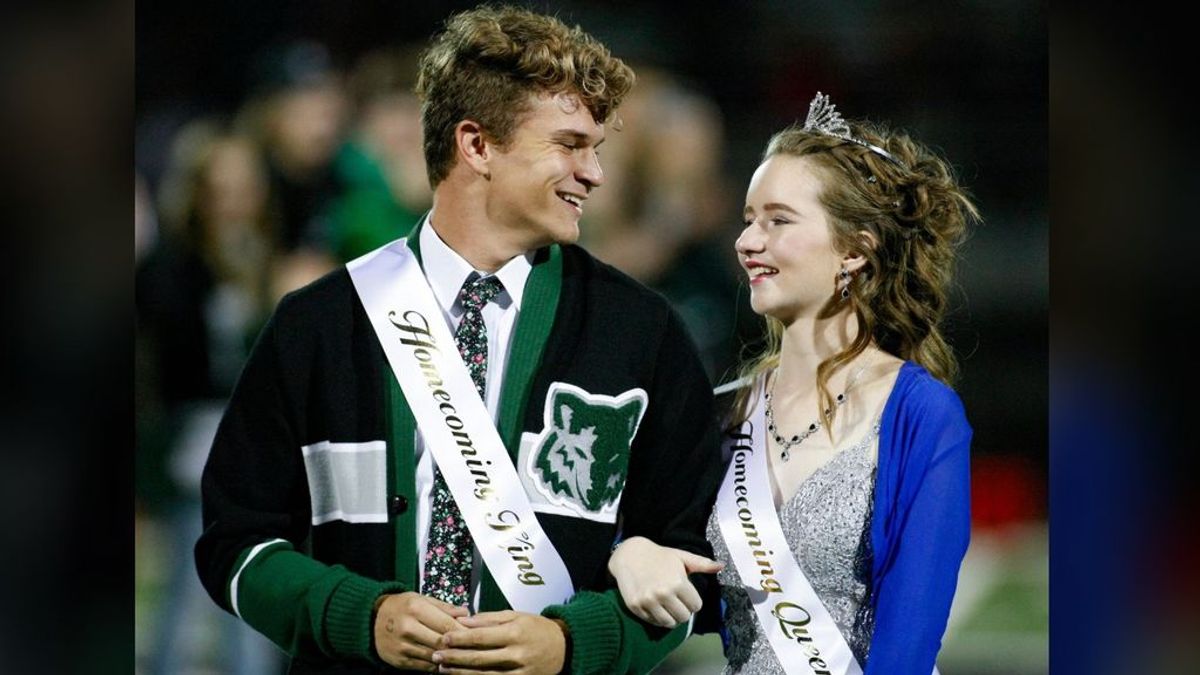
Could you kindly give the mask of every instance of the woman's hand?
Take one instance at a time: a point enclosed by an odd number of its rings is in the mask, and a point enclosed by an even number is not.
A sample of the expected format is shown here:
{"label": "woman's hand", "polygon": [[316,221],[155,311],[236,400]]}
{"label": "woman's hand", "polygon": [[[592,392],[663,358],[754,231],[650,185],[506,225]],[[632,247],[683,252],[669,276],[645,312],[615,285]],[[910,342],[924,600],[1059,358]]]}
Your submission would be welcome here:
{"label": "woman's hand", "polygon": [[617,582],[623,600],[628,608],[639,618],[654,625],[671,628],[687,620],[703,606],[699,594],[688,579],[690,573],[713,574],[724,568],[724,564],[683,550],[660,546],[643,537],[632,537],[619,545],[610,558],[608,569]]}

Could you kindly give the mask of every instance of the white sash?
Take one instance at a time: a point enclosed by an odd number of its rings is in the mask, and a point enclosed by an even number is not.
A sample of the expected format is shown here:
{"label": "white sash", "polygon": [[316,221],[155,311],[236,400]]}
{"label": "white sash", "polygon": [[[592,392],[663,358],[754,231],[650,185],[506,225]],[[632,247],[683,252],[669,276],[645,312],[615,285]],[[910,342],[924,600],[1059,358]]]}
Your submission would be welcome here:
{"label": "white sash", "polygon": [[[775,507],[770,484],[765,435],[766,425],[763,383],[756,392],[751,414],[736,432],[726,435],[723,448],[733,456],[718,495],[716,507],[721,532],[741,580],[751,600],[761,626],[779,662],[787,674],[842,675],[861,675],[862,669],[834,621],[809,582],[788,544]],[[936,666],[931,673],[939,675]]]}
{"label": "white sash", "polygon": [[467,371],[440,308],[415,257],[403,238],[348,263],[347,270],[422,434],[462,514],[483,559],[510,605],[518,611],[537,613],[548,605],[564,602],[575,592],[566,566],[540,526],[498,432]]}
{"label": "white sash", "polygon": [[761,626],[779,662],[788,674],[861,675],[862,670],[831,616],[811,586],[791,551],[780,524],[771,491],[766,453],[763,397],[759,391],[749,419],[736,432],[725,436],[725,449],[733,455],[719,492],[716,506],[721,531],[739,575],[752,602]]}

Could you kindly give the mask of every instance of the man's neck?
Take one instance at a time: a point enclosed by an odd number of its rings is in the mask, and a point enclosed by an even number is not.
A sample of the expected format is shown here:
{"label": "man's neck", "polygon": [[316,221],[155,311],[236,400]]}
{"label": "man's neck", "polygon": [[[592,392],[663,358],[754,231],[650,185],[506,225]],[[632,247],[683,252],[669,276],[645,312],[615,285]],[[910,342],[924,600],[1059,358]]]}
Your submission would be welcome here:
{"label": "man's neck", "polygon": [[473,268],[482,272],[493,273],[513,258],[529,251],[520,244],[509,239],[503,229],[490,221],[483,209],[472,208],[471,201],[443,197],[435,192],[434,202],[430,218],[430,224],[439,237],[453,250],[465,259]]}

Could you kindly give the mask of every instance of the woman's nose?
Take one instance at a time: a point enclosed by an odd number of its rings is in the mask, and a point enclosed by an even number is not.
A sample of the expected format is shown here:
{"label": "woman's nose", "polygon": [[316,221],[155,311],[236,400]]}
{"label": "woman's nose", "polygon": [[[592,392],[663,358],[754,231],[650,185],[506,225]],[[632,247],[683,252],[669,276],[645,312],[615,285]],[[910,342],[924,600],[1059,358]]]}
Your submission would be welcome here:
{"label": "woman's nose", "polygon": [[763,239],[761,231],[755,223],[749,223],[743,230],[735,242],[735,251],[742,254],[747,254],[761,251]]}

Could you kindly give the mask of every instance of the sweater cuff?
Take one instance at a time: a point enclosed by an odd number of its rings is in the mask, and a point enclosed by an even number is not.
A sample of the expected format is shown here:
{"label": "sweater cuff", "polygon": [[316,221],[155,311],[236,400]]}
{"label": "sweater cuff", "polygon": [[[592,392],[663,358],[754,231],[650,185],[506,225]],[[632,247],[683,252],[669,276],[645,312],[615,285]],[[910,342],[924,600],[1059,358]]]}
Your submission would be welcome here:
{"label": "sweater cuff", "polygon": [[547,606],[542,612],[543,617],[562,619],[569,627],[571,640],[571,659],[568,672],[577,675],[612,673],[619,655],[621,636],[621,623],[617,608],[602,594],[582,590],[574,596],[568,604]]}
{"label": "sweater cuff", "polygon": [[407,587],[397,582],[380,582],[350,574],[336,588],[329,599],[324,622],[327,639],[334,654],[341,657],[358,657],[379,665],[383,665],[375,651],[373,641],[374,602],[383,594],[403,592]]}

